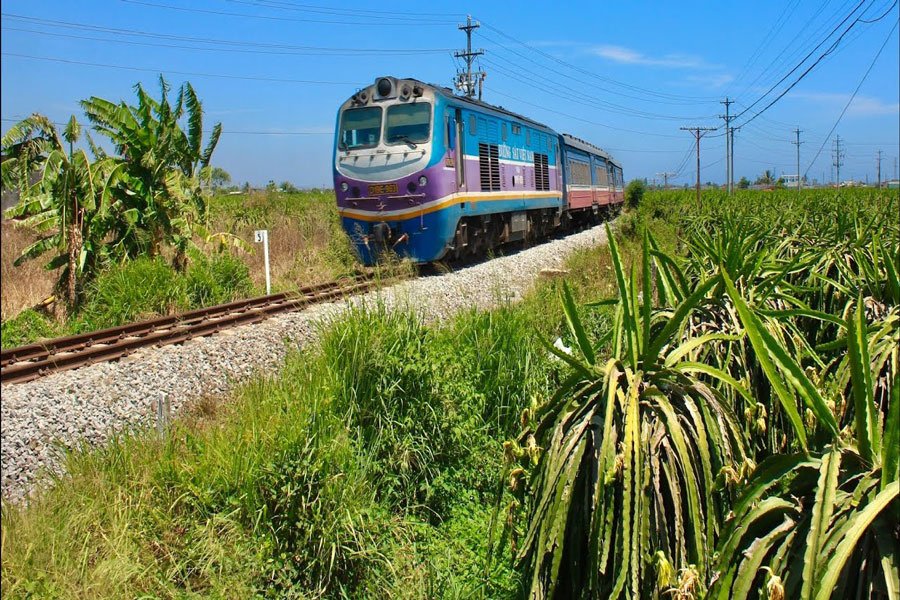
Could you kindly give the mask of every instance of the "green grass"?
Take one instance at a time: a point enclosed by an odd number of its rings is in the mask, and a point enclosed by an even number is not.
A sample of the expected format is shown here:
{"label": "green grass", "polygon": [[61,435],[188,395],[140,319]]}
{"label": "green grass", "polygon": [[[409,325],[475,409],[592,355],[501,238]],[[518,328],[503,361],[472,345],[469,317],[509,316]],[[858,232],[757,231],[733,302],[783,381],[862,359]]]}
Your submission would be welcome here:
{"label": "green grass", "polygon": [[520,583],[505,553],[486,561],[505,439],[517,431],[521,410],[546,390],[552,369],[546,352],[535,342],[530,313],[516,307],[462,315],[443,328],[425,328],[413,315],[375,307],[345,316],[323,332],[319,348],[290,355],[279,378],[256,378],[223,404],[209,400],[176,424],[165,441],[157,440],[151,431],[120,437],[104,449],[71,453],[67,465],[70,475],[28,508],[3,506],[3,595],[40,597],[205,596],[243,597],[252,593],[275,597],[424,598],[517,597]]}
{"label": "green grass", "polygon": [[124,324],[144,319],[226,302],[255,293],[246,265],[243,261],[224,252],[208,256],[194,251],[191,263],[184,274],[178,273],[163,259],[141,258],[121,266],[110,268],[90,284],[83,303],[65,324],[48,315],[32,310],[23,311],[15,318],[2,322],[2,346],[6,348],[33,342],[42,338],[70,335]]}

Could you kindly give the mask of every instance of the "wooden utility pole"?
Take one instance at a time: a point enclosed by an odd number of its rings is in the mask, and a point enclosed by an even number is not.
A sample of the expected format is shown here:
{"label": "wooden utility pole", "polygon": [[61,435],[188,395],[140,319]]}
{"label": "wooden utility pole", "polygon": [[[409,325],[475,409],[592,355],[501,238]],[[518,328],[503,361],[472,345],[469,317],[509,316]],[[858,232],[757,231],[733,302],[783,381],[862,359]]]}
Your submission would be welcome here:
{"label": "wooden utility pole", "polygon": [[731,141],[732,129],[730,126],[731,121],[737,117],[730,114],[729,107],[735,102],[726,96],[725,101],[720,101],[721,104],[725,105],[725,115],[719,115],[725,121],[726,141],[726,190],[729,195],[733,193],[733,178],[732,167],[733,163],[732,158],[732,145]]}
{"label": "wooden utility pole", "polygon": [[708,127],[701,127],[697,126],[693,127],[686,127],[682,126],[680,130],[690,131],[695,136],[697,152],[696,191],[698,205],[702,206],[700,187],[700,139],[708,132],[717,130],[716,128]]}
{"label": "wooden utility pole", "polygon": [[881,168],[882,154],[882,150],[879,149],[877,153],[877,167],[878,185],[878,189],[881,190]]}
{"label": "wooden utility pole", "polygon": [[669,176],[673,176],[677,174],[676,173],[666,172],[662,172],[660,173],[656,173],[657,176],[661,176],[663,178],[664,184],[664,189],[668,189],[668,183],[667,181]]}
{"label": "wooden utility pole", "polygon": [[797,155],[796,161],[797,169],[797,192],[798,198],[800,192],[801,186],[800,163],[800,146],[803,142],[800,141],[800,135],[801,131],[798,127],[794,131],[797,140],[791,143],[796,145],[797,149],[796,155]]}

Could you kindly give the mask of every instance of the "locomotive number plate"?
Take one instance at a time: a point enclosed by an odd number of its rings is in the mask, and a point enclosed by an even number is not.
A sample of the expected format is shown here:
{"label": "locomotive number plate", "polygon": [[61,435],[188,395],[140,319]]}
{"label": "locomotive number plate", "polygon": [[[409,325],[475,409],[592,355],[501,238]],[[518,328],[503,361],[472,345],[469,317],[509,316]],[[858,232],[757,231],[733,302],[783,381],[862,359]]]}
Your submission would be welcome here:
{"label": "locomotive number plate", "polygon": [[398,192],[397,184],[379,184],[375,185],[368,185],[368,195],[376,195],[396,193]]}

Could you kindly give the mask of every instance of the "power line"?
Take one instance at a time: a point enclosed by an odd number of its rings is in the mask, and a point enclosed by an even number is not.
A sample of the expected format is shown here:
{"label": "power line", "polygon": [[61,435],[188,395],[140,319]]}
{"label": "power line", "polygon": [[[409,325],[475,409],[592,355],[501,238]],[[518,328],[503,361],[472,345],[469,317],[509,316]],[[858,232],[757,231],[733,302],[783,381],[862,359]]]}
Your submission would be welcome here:
{"label": "power line", "polygon": [[849,107],[852,103],[863,84],[889,41],[898,27],[898,23],[895,23],[882,44],[863,76],[847,103],[844,107],[816,154],[809,166],[804,174],[808,172],[817,159],[828,140],[840,122]]}
{"label": "power line", "polygon": [[674,135],[649,132],[623,128],[587,119],[553,109],[521,99],[521,97],[503,93],[492,88],[492,93],[515,100],[524,104],[552,113],[579,121],[613,130],[650,136],[671,138],[680,137]]}
{"label": "power line", "polygon": [[[605,77],[567,62],[526,43],[481,20],[482,25],[501,36],[551,61],[580,73],[608,84],[663,100],[674,100],[692,103],[715,101],[699,97],[684,96],[664,93],[636,86]],[[543,68],[543,65],[503,44],[480,33],[481,36],[515,54]],[[625,95],[624,93],[605,89],[605,91]]]}
{"label": "power line", "polygon": [[[862,7],[866,0],[861,0],[846,17],[800,61],[789,71],[756,100],[744,109],[738,116],[742,116],[760,102],[796,71],[842,26]],[[855,25],[857,21],[853,21],[848,29],[839,37],[837,41],[845,34]],[[811,67],[796,81],[798,82],[813,67]],[[821,57],[811,66],[815,66],[822,57]],[[834,42],[831,46],[832,50],[837,42]]]}
{"label": "power line", "polygon": [[[586,106],[600,108],[611,112],[653,120],[702,120],[707,116],[687,117],[669,116],[637,110],[622,105],[600,100],[596,96],[583,93],[564,83],[548,78],[514,64],[516,69],[521,69],[522,73],[510,70],[488,59],[484,61],[502,76],[518,82],[525,80],[531,82],[531,85],[540,89],[546,93],[574,103]],[[536,85],[536,81],[547,81],[547,86]],[[556,91],[563,88],[565,92]]]}
{"label": "power line", "polygon": [[403,22],[381,22],[368,20],[371,16],[367,16],[365,21],[341,21],[305,18],[264,15],[217,10],[205,9],[181,6],[175,6],[142,0],[120,0],[120,2],[178,11],[221,16],[237,17],[245,19],[252,19],[282,22],[321,23],[325,24],[381,26],[403,26],[407,27],[411,24],[422,26],[438,25],[443,26],[450,21],[422,21],[417,18],[412,18]]}
{"label": "power line", "polygon": [[188,50],[193,50],[249,54],[284,55],[290,56],[305,55],[314,55],[335,57],[339,56],[354,57],[361,55],[411,55],[445,53],[446,49],[440,49],[416,51],[391,50],[377,51],[370,51],[349,49],[342,51],[326,51],[326,49],[318,50],[298,51],[259,50],[236,48],[223,48],[190,46],[131,40],[111,39],[72,34],[35,30],[4,25],[2,30],[16,31],[54,37],[100,42]]}
{"label": "power line", "polygon": [[[274,51],[286,50],[297,51],[288,53],[351,53],[351,55],[368,54],[417,54],[450,52],[449,48],[408,48],[400,49],[378,48],[328,47],[270,43],[176,35],[139,30],[106,27],[88,24],[37,18],[9,13],[1,13],[4,19],[23,22],[33,25],[103,33],[114,35],[196,43],[221,45],[239,48],[261,48],[272,51],[271,53],[283,53]],[[14,30],[51,35],[63,35],[38,30],[20,29],[4,26]],[[84,37],[79,39],[119,42],[123,40],[108,40],[101,38]],[[207,49],[205,48],[187,47],[191,49]],[[230,52],[234,48],[227,48]],[[227,49],[214,49],[224,51]]]}
{"label": "power line", "polygon": [[6,52],[0,52],[0,56],[14,57],[32,60],[38,60],[86,66],[145,72],[174,74],[195,77],[205,77],[238,80],[244,80],[280,83],[355,86],[365,85],[358,82],[336,81],[310,80],[265,77],[257,76],[242,76],[177,70],[128,66],[74,60],[55,57],[38,56]]}
{"label": "power line", "polygon": [[[415,12],[403,12],[353,8],[338,8],[326,6],[270,0],[257,0],[253,1],[243,0],[225,0],[233,3],[253,5],[278,9],[327,14],[350,14],[356,16],[364,16],[368,18],[393,18],[399,16],[407,18],[428,16],[433,17],[441,16],[454,17],[459,13]],[[394,17],[386,16],[382,17],[378,15],[393,15]]]}
{"label": "power line", "polygon": [[[334,136],[334,131],[265,131],[243,130],[230,130],[222,128],[221,135],[270,135],[274,136],[315,135],[325,135]],[[19,122],[23,120],[14,118],[2,117],[0,121],[7,122]],[[51,121],[52,124],[58,127],[65,127],[67,123]]]}

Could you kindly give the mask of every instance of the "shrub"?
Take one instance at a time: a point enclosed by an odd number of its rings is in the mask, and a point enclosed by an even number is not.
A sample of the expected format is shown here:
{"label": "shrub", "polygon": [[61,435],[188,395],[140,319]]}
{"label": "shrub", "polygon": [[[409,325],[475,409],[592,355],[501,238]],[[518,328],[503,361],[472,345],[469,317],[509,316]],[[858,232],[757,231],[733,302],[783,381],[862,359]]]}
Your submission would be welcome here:
{"label": "shrub", "polygon": [[638,207],[645,193],[645,185],[643,181],[639,179],[633,179],[627,186],[625,192],[626,205],[630,208],[635,209]]}
{"label": "shrub", "polygon": [[245,262],[227,253],[221,253],[210,257],[200,255],[194,259],[187,273],[186,290],[191,306],[197,308],[225,303],[251,294],[253,285],[249,275],[249,268]]}
{"label": "shrub", "polygon": [[180,275],[161,259],[141,258],[125,265],[105,271],[91,285],[81,313],[79,329],[88,330],[120,325],[152,316],[169,314],[190,307],[185,277]]}

